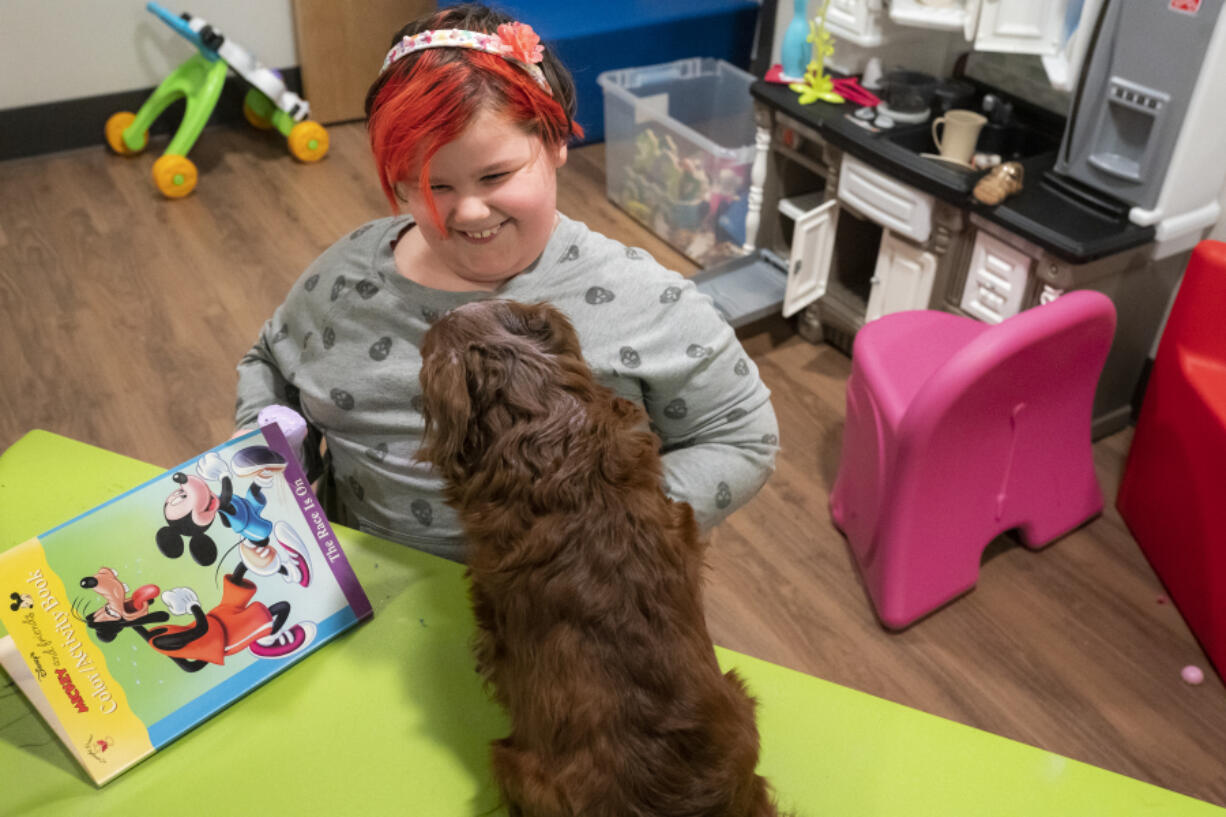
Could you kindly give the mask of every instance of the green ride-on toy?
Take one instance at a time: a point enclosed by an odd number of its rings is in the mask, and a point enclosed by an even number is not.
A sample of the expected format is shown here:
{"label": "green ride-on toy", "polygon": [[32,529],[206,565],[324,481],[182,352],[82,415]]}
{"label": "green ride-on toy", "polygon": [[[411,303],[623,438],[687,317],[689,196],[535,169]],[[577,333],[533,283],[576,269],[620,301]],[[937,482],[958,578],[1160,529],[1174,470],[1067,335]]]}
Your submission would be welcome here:
{"label": "green ride-on toy", "polygon": [[147,145],[149,127],[171,103],[186,97],[186,107],[181,123],[161,157],[154,162],[153,177],[157,189],[168,198],[183,198],[195,188],[198,173],[187,155],[201,133],[220,96],[229,68],[250,84],[242,105],[246,120],[259,129],[275,129],[287,139],[290,154],[302,162],[314,162],[326,156],[330,141],[326,130],[317,122],[309,120],[309,103],[288,89],[279,74],[261,64],[254,56],[200,18],[185,12],[177,18],[153,1],[146,8],[195,45],[199,52],[188,59],[164,80],[135,114],[126,111],[113,114],[104,125],[107,144],[119,155],[130,156],[140,153]]}

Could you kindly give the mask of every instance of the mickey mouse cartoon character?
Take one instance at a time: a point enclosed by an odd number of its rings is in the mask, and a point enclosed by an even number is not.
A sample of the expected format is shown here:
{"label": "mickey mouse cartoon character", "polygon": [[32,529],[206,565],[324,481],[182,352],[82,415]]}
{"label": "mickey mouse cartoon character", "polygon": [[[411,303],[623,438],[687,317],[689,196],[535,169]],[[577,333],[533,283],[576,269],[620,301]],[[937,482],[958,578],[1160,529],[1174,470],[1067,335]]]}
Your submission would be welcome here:
{"label": "mickey mouse cartoon character", "polygon": [[[243,546],[250,552],[243,557],[250,569],[259,575],[281,574],[287,582],[309,586],[311,574],[308,552],[292,529],[283,522],[271,522],[262,516],[267,500],[264,490],[273,484],[274,475],[285,470],[286,460],[267,446],[250,446],[237,451],[230,466],[213,451],[197,462],[196,474],[174,473],[172,479],[176,486],[165,500],[163,511],[167,524],[156,532],[155,537],[160,553],[169,558],[178,558],[183,552],[185,538],[193,559],[204,567],[216,561],[217,546],[207,532],[216,518],[244,540]],[[251,478],[252,482],[243,496],[235,496],[231,470],[235,476]],[[209,478],[219,482],[220,491],[216,494],[208,483]]]}
{"label": "mickey mouse cartoon character", "polygon": [[[207,612],[193,589],[180,586],[161,593],[161,599],[170,611],[151,611],[151,605],[158,599],[159,587],[150,583],[130,592],[112,568],[102,566],[94,575],[80,579],[81,587],[94,590],[105,601],[102,606],[84,616],[84,620],[102,642],[111,643],[124,629],[132,629],[156,651],[169,657],[184,671],[197,672],[208,664],[224,665],[226,657],[247,650],[262,658],[284,658],[300,651],[313,641],[317,629],[313,622],[301,620],[286,628],[291,612],[291,604],[283,600],[267,606],[253,599],[258,586],[244,577],[248,566],[241,562],[234,571],[223,578],[222,599]],[[171,615],[192,615],[191,625],[168,624]]]}
{"label": "mickey mouse cartoon character", "polygon": [[13,591],[10,595],[11,600],[10,609],[15,612],[21,609],[33,608],[33,598],[28,594],[23,594]]}

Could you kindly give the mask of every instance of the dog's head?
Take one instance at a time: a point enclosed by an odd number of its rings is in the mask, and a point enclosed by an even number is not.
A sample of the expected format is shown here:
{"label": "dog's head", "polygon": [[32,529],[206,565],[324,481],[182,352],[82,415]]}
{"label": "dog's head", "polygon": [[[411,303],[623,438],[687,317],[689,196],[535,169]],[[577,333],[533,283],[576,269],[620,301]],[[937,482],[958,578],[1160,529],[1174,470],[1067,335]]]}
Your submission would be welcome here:
{"label": "dog's head", "polygon": [[582,356],[575,329],[561,312],[546,304],[526,304],[503,300],[483,300],[460,306],[436,322],[423,339],[421,380],[425,421],[424,443],[416,458],[431,463],[450,484],[460,484],[487,464],[500,466],[522,476],[541,476],[566,453],[567,442],[587,421],[587,407],[601,390]]}

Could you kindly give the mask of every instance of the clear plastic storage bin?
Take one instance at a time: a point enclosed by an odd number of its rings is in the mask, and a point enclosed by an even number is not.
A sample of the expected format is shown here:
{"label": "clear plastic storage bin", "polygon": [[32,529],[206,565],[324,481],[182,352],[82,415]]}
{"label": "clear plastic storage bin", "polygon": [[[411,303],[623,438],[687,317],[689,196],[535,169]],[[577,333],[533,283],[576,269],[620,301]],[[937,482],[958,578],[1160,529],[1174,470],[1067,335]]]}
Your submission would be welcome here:
{"label": "clear plastic storage bin", "polygon": [[692,58],[665,64],[603,72],[596,78],[603,91],[605,126],[607,193],[609,199],[695,262],[705,266],[742,254],[750,170],[753,157],[755,129],[750,89],[754,76],[724,61],[710,58]]}

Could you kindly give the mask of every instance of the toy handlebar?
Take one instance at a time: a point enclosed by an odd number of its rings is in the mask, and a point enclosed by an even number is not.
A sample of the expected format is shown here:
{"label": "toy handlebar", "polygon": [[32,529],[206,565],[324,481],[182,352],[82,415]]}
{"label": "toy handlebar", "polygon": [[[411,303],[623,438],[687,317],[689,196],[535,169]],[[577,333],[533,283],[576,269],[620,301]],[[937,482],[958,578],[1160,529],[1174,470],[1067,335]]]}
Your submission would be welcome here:
{"label": "toy handlebar", "polygon": [[267,97],[275,107],[289,115],[294,122],[303,122],[310,114],[309,104],[294,92],[290,91],[279,74],[263,65],[254,55],[233,40],[226,37],[201,18],[186,12],[177,17],[155,2],[150,0],[145,7],[195,46],[205,58],[211,62],[222,61],[253,87]]}
{"label": "toy handlebar", "polygon": [[222,58],[218,51],[226,39],[223,35],[202,19],[186,12],[177,17],[157,3],[151,0],[146,5],[147,9],[190,42],[210,61],[216,61]]}

